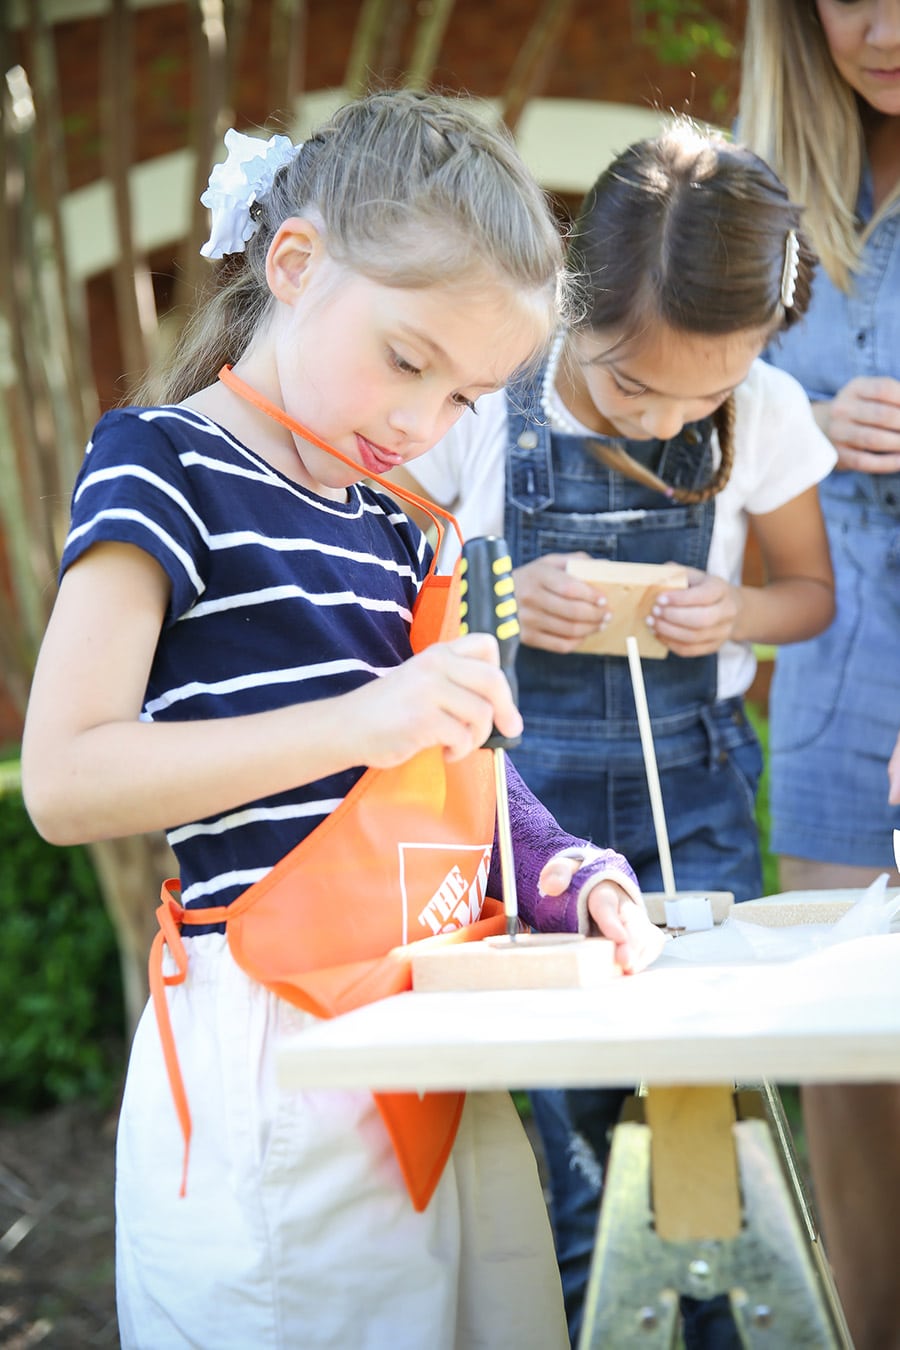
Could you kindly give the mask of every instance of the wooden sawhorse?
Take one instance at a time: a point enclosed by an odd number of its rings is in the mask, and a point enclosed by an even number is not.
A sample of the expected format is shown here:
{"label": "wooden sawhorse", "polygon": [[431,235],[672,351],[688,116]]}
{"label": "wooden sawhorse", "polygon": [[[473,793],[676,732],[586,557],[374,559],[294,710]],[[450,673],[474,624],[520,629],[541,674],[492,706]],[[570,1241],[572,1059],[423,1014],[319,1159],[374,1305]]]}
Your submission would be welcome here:
{"label": "wooden sawhorse", "polygon": [[778,1092],[769,1086],[739,1090],[719,1086],[651,1088],[627,1102],[621,1122],[614,1129],[578,1350],[672,1350],[679,1344],[679,1294],[701,1299],[726,1294],[741,1342],[752,1350],[852,1350],[852,1344],[799,1172]]}

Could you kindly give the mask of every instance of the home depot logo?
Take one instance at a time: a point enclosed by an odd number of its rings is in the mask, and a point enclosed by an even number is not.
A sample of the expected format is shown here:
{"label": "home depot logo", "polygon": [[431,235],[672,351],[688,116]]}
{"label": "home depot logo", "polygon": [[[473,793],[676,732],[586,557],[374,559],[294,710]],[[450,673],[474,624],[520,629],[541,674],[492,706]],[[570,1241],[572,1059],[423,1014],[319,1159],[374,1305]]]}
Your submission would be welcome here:
{"label": "home depot logo", "polygon": [[410,933],[407,928],[407,915],[413,928],[425,929],[429,935],[461,928],[478,920],[485,899],[491,854],[491,845],[457,846],[400,843],[399,847],[401,888],[404,902],[404,942],[422,936],[421,932]]}

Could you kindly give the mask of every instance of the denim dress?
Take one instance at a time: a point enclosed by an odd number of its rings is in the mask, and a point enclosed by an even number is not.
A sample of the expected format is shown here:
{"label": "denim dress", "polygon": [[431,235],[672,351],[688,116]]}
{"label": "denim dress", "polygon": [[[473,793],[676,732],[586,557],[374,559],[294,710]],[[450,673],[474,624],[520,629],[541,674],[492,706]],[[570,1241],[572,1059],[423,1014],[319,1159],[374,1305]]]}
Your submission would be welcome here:
{"label": "denim dress", "polygon": [[[518,701],[525,727],[521,745],[511,753],[525,781],[569,832],[624,852],[645,891],[664,889],[627,657],[553,653],[522,645],[517,656]],[[763,884],[754,802],[762,765],[761,749],[739,698],[717,700],[717,655],[683,659],[671,653],[664,659],[641,662],[676,886],[680,889],[731,890],[738,901],[760,896]],[[508,391],[508,443],[504,531],[515,567],[550,553],[585,552],[596,558],[643,563],[677,562],[705,570],[713,529],[716,500],[683,505],[602,465],[590,452],[588,438],[551,431],[540,406],[541,378]],[[550,1209],[571,1342],[578,1340],[594,1241],[608,1133],[630,1088],[534,1091],[529,1096],[542,1140],[550,1184]],[[671,441],[625,441],[625,448],[673,486],[696,489],[712,474],[711,419],[688,425]],[[684,1338],[691,1350],[734,1350],[740,1342],[726,1302],[716,1297],[705,1304],[682,1300]]]}
{"label": "denim dress", "polygon": [[[774,852],[825,862],[889,869],[892,865],[892,830],[900,827],[900,807],[888,806],[886,766],[900,726],[900,473],[881,475],[835,470],[819,487],[835,572],[837,616],[828,630],[812,640],[779,648],[770,697],[772,847]],[[797,378],[813,402],[831,399],[855,376],[900,376],[900,211],[899,207],[877,226],[863,248],[862,264],[849,295],[839,290],[821,268],[816,272],[810,308],[802,323],[788,331],[765,353],[765,358]],[[871,180],[866,175],[857,207],[861,222],[872,215]]]}
{"label": "denim dress", "polygon": [[[553,653],[522,645],[516,667],[525,732],[513,760],[526,782],[569,832],[621,851],[631,861],[643,890],[663,890],[663,885],[627,657]],[[642,663],[676,886],[680,889],[731,890],[738,901],[761,895],[762,882],[754,799],[762,766],[759,745],[739,698],[716,699],[717,656],[683,658],[670,653],[666,658]],[[547,554],[582,550],[595,558],[644,563],[676,562],[705,569],[713,527],[716,498],[700,504],[681,504],[600,464],[582,436],[552,433],[540,408],[538,382],[509,391],[505,534],[515,567]],[[624,445],[672,485],[691,489],[707,482],[712,472],[711,419],[686,426],[672,441],[628,441]]]}

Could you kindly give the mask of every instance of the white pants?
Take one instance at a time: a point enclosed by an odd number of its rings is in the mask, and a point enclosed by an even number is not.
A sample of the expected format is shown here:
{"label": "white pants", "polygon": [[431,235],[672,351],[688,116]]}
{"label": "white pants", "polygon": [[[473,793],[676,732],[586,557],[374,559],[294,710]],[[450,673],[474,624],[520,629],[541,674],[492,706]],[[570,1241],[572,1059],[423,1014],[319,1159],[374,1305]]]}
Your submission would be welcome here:
{"label": "white pants", "polygon": [[179,1197],[183,1144],[167,1079],[154,1012],[148,1004],[135,1035],[119,1126],[117,1153],[117,1294],[122,1350],[475,1350],[561,1350],[568,1346],[559,1277],[534,1157],[508,1094],[469,1094],[451,1159],[425,1213],[414,1212],[386,1133],[369,1092],[279,1090],[274,1079],[277,1041],[314,1021],[246,977],[233,961],[224,937],[207,935],[187,940],[191,967],[186,983],[168,990],[173,1029],[194,1125],[186,1197]]}

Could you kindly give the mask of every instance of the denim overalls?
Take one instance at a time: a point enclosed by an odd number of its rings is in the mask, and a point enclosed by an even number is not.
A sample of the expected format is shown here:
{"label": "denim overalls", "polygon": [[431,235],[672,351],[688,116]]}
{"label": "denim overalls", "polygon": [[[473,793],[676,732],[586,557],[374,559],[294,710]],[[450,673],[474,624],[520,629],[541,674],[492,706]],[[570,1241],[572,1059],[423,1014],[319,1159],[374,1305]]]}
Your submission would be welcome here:
{"label": "denim overalls", "polygon": [[[522,645],[517,656],[518,700],[525,726],[521,747],[511,753],[523,778],[568,831],[625,853],[645,890],[663,890],[650,801],[627,658],[552,653]],[[762,761],[759,745],[738,698],[716,702],[717,656],[684,659],[670,653],[665,659],[642,662],[676,885],[681,889],[732,890],[739,901],[762,894],[761,864],[754,807]],[[715,499],[687,506],[610,470],[594,458],[582,437],[550,432],[539,404],[540,379],[508,390],[508,444],[504,531],[515,567],[549,553],[586,552],[594,557],[642,563],[676,562],[705,569],[713,529]],[[594,1240],[607,1137],[629,1089],[531,1092],[533,1112],[541,1134],[550,1183],[551,1212],[570,1335],[577,1342]],[[708,481],[712,470],[711,419],[687,426],[671,442],[627,442],[627,449],[672,486],[694,488]],[[727,1304],[717,1299],[691,1308],[682,1303],[686,1344],[709,1350],[730,1350],[740,1344]]]}
{"label": "denim overalls", "polygon": [[[644,890],[663,889],[628,663],[624,656],[563,655],[522,646],[516,666],[525,733],[513,760],[526,782],[568,831],[626,854]],[[763,888],[754,805],[761,764],[759,745],[738,698],[716,702],[717,657],[682,658],[670,653],[664,660],[645,660],[642,664],[677,888],[731,890],[738,901],[759,896]],[[597,558],[646,563],[676,562],[703,569],[707,563],[716,499],[693,505],[680,504],[605,467],[593,457],[582,437],[550,432],[538,405],[539,382],[509,391],[505,535],[516,567],[545,554],[582,550]],[[628,442],[633,456],[652,457],[657,474],[674,486],[693,488],[707,481],[711,473],[711,419],[689,425],[671,442]]]}

